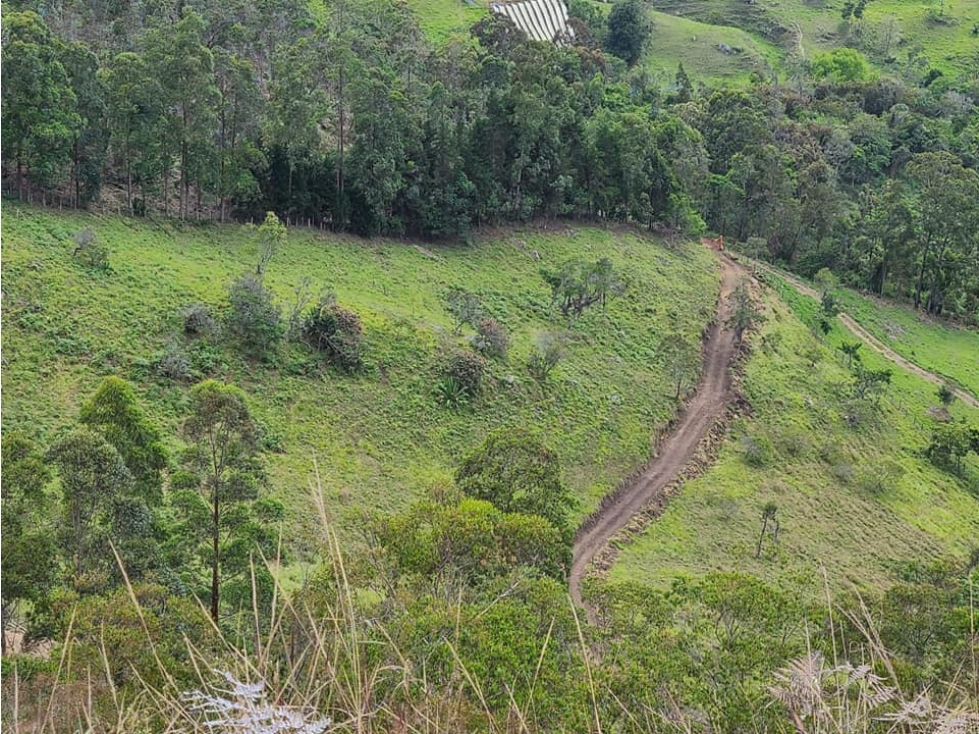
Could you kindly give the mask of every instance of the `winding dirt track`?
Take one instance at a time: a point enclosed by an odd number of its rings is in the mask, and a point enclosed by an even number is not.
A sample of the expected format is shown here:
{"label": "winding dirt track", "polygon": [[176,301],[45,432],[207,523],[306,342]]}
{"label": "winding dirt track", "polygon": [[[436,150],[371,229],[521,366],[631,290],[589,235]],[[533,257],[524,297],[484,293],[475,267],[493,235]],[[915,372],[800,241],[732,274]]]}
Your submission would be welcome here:
{"label": "winding dirt track", "polygon": [[581,583],[594,557],[631,519],[653,500],[658,498],[696,454],[699,444],[715,421],[724,412],[731,397],[732,381],[729,369],[738,352],[733,331],[725,327],[730,313],[729,297],[743,271],[743,267],[721,254],[722,280],[716,318],[704,345],[702,379],[695,395],[687,404],[679,421],[672,432],[660,445],[658,455],[634,481],[614,495],[583,523],[573,546],[573,562],[569,577],[570,592],[575,605],[586,608],[590,622],[594,622],[594,610],[585,605],[581,596]]}
{"label": "winding dirt track", "polygon": [[[908,371],[936,385],[948,384],[942,377],[925,369],[901,356],[870,333],[846,313],[840,313],[839,318],[851,333],[868,344],[876,352]],[[819,301],[822,297],[817,291],[798,279],[781,271],[776,270],[759,261],[752,261],[752,265],[784,280],[800,292]],[[949,385],[957,396],[965,403],[973,407],[979,408],[979,399],[963,389]]]}

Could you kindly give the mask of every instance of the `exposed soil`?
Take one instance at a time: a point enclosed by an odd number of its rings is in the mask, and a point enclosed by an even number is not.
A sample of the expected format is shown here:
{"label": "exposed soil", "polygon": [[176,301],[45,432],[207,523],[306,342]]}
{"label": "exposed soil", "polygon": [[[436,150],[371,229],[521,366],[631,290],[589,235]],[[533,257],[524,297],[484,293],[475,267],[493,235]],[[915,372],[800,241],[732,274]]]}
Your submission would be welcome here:
{"label": "exposed soil", "polygon": [[[839,318],[850,332],[865,342],[876,352],[908,371],[936,385],[948,384],[945,379],[911,362],[897,353],[870,333],[846,313],[840,313]],[[821,296],[816,290],[798,279],[781,271],[777,271],[760,262],[754,261],[752,265],[783,279],[800,292],[820,301]],[[963,389],[949,385],[958,398],[970,406],[979,408],[979,399]]]}
{"label": "exposed soil", "polygon": [[731,309],[729,297],[744,269],[725,255],[719,255],[722,269],[722,282],[716,317],[705,338],[703,350],[703,366],[701,382],[693,398],[689,400],[670,433],[660,440],[656,454],[644,470],[614,493],[608,496],[596,512],[587,518],[579,530],[573,548],[573,562],[569,577],[570,593],[575,604],[586,608],[590,622],[595,623],[595,611],[584,604],[581,594],[581,583],[592,561],[613,537],[638,515],[658,515],[665,505],[668,487],[684,474],[689,465],[696,464],[702,443],[725,413],[733,397],[733,379],[730,369],[740,351],[733,332],[725,327]]}

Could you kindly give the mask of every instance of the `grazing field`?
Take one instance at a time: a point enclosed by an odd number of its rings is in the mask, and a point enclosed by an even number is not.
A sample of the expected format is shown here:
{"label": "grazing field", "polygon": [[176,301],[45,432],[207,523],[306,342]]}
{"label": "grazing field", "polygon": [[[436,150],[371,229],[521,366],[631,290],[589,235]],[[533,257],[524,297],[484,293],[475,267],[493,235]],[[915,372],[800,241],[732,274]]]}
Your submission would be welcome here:
{"label": "grazing field", "polygon": [[467,1],[463,0],[408,0],[408,4],[417,16],[419,24],[428,37],[434,40],[441,41],[455,34],[466,34],[469,28],[488,12],[486,3],[478,0]]}
{"label": "grazing field", "polygon": [[772,44],[754,37],[750,33],[737,28],[718,26],[660,12],[652,12],[653,27],[652,36],[645,58],[646,69],[663,76],[665,83],[672,84],[679,63],[683,63],[685,70],[693,82],[747,84],[752,72],[757,72],[763,78],[769,78],[772,65],[778,63],[779,50]]}
{"label": "grazing field", "polygon": [[[309,486],[316,460],[330,507],[342,516],[344,507],[400,508],[429,490],[445,486],[461,456],[499,425],[535,426],[559,454],[584,516],[602,496],[646,459],[653,429],[673,413],[672,390],[656,351],[661,336],[675,331],[695,343],[714,309],[718,279],[716,262],[707,250],[693,244],[667,245],[648,237],[589,228],[512,231],[483,236],[476,245],[420,245],[382,240],[366,241],[295,229],[270,262],[265,279],[288,314],[301,285],[314,296],[326,287],[362,318],[365,330],[364,372],[349,377],[320,365],[308,346],[284,343],[269,363],[248,362],[228,338],[211,341],[184,337],[182,310],[203,303],[221,314],[233,278],[256,269],[256,232],[240,226],[201,226],[52,212],[5,205],[3,215],[3,287],[4,429],[23,429],[46,445],[76,420],[78,406],[94,391],[103,375],[117,374],[133,382],[143,403],[169,436],[177,436],[187,389],[194,379],[209,377],[236,382],[247,392],[267,428],[272,485],[297,521],[309,514]],[[442,406],[437,390],[441,365],[453,351],[468,346],[472,328],[457,336],[443,297],[453,286],[472,292],[512,336],[507,360],[490,359],[483,394],[470,405],[454,408]],[[540,271],[575,258],[591,262],[607,256],[630,282],[625,295],[588,310],[572,324],[554,306]],[[566,342],[567,354],[543,387],[530,377],[525,363],[535,340],[543,332],[557,332]],[[74,235],[88,227],[109,250],[111,272],[92,271],[72,257]],[[167,354],[186,359],[192,379],[176,382],[161,376],[158,365]]]}
{"label": "grazing field", "polygon": [[918,59],[927,58],[927,63],[946,74],[974,75],[979,38],[972,30],[979,19],[979,1],[940,2],[936,0],[877,0],[867,3],[863,18],[846,23],[841,16],[842,3],[814,2],[807,0],[759,0],[748,5],[740,0],[652,0],[652,7],[658,11],[719,27],[738,28],[778,46],[785,52],[802,54],[807,57],[843,46],[857,47],[884,73],[899,73]]}
{"label": "grazing field", "polygon": [[[934,385],[896,370],[878,411],[868,411],[854,428],[844,418],[860,407],[843,403],[852,379],[839,345],[852,340],[837,322],[825,340],[819,340],[805,323],[816,326],[816,303],[775,279],[779,297],[770,292],[766,298],[767,321],[757,338],[744,377],[744,391],[753,412],[737,421],[715,464],[704,476],[681,487],[661,517],[625,547],[610,576],[615,580],[638,579],[667,587],[677,575],[699,576],[714,570],[742,570],[810,594],[819,593],[824,573],[833,590],[859,586],[885,586],[897,576],[902,565],[946,555],[967,559],[979,536],[979,464],[972,460],[959,477],[932,466],[923,456],[933,423],[928,411],[938,406]],[[760,556],[756,557],[764,506],[774,502],[781,530],[776,544],[766,535]],[[976,422],[979,412],[958,402],[952,405],[952,415]],[[862,362],[873,370],[893,366],[863,348]]]}
{"label": "grazing field", "polygon": [[913,363],[942,376],[971,392],[975,396],[979,396],[979,332],[934,318],[906,306],[886,300],[863,296],[850,290],[839,290],[839,298],[845,311],[881,341]]}

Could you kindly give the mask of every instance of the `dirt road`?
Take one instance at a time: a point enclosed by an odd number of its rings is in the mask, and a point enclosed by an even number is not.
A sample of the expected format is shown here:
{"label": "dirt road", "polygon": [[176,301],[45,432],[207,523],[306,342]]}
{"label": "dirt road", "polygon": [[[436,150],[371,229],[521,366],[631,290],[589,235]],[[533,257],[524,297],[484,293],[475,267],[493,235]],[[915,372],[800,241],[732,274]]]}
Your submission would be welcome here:
{"label": "dirt road", "polygon": [[[660,445],[658,455],[635,480],[613,495],[585,521],[579,531],[573,547],[573,562],[569,577],[570,592],[575,605],[584,606],[581,594],[581,583],[593,558],[617,532],[648,504],[659,497],[695,455],[699,444],[715,421],[725,410],[731,396],[732,378],[729,369],[738,353],[733,331],[724,327],[730,312],[730,295],[744,269],[721,254],[722,282],[715,323],[711,328],[704,347],[704,360],[701,382],[694,397],[688,402],[674,430]],[[586,606],[590,620],[594,622],[594,612]]]}
{"label": "dirt road", "polygon": [[[846,313],[840,313],[839,318],[851,333],[868,344],[871,349],[908,371],[936,385],[948,384],[942,377],[923,368],[911,362],[897,353],[870,333]],[[796,278],[781,271],[776,270],[759,261],[752,261],[753,266],[770,273],[784,280],[800,292],[817,300],[821,300],[821,295],[813,288]],[[950,385],[957,397],[970,406],[979,408],[979,400],[970,393],[964,390]]]}

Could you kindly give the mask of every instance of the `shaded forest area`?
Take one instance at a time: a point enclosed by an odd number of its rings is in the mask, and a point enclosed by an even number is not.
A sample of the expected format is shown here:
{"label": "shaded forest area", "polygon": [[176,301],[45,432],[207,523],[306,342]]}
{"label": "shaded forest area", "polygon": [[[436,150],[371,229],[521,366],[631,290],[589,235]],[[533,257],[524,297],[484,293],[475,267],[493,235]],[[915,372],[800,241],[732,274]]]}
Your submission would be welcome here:
{"label": "shaded forest area", "polygon": [[856,50],[839,49],[797,69],[788,85],[759,79],[753,88],[738,91],[697,88],[681,68],[669,90],[600,47],[634,49],[636,38],[621,39],[594,14],[572,19],[576,39],[564,46],[530,41],[502,16],[485,17],[470,32],[435,46],[423,36],[409,8],[393,0],[331,4],[316,16],[299,0],[257,3],[12,3],[3,30],[4,190],[84,207],[101,197],[130,214],[261,221],[269,210],[285,221],[373,235],[466,238],[473,227],[554,217],[622,221],[683,235],[713,230],[807,276],[829,266],[850,285],[911,300],[920,308],[974,322],[979,318],[979,147],[979,79],[950,79],[915,66],[899,78],[874,77]]}

